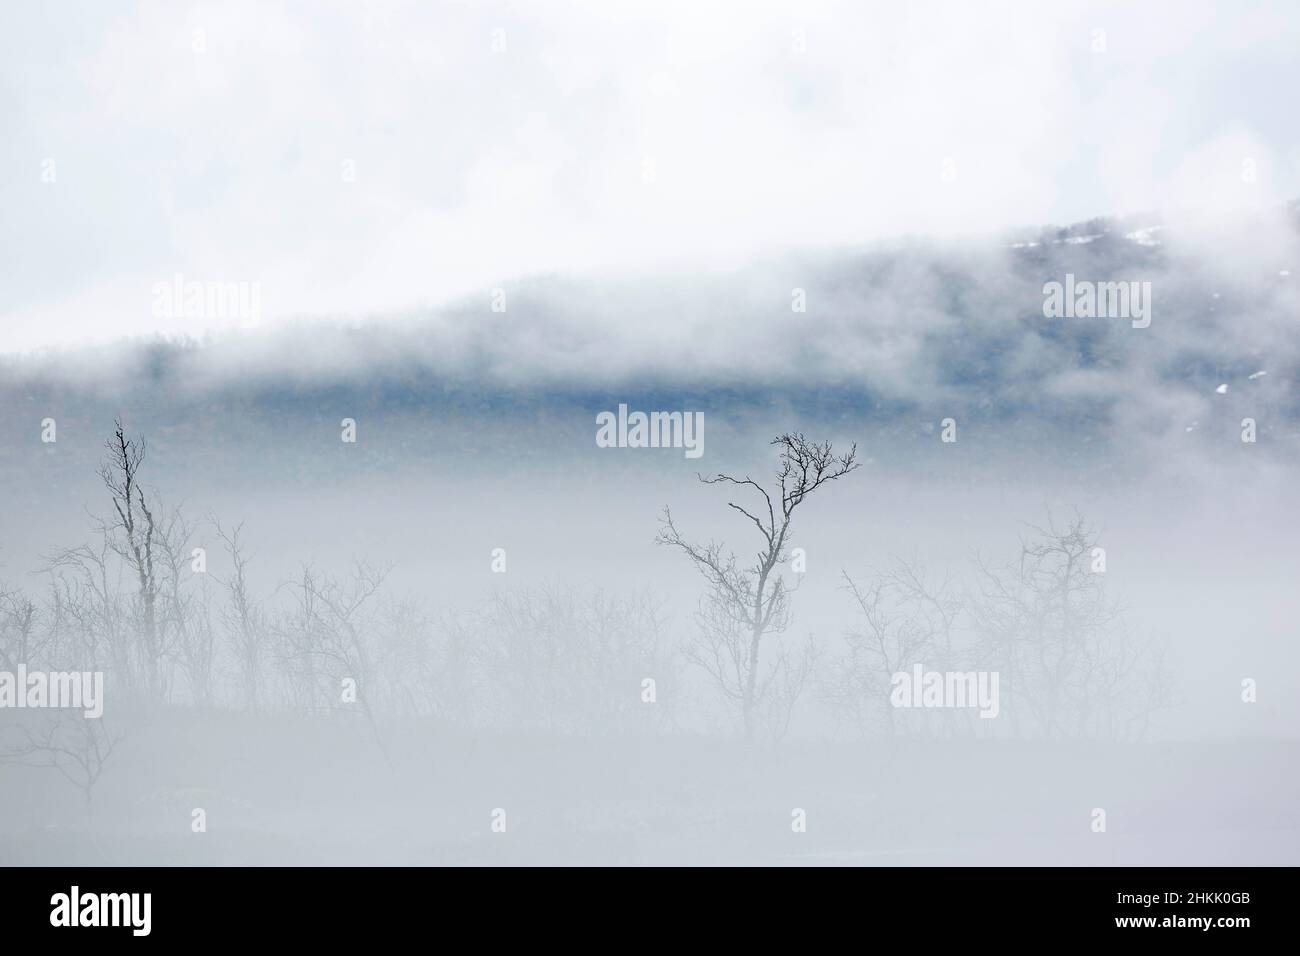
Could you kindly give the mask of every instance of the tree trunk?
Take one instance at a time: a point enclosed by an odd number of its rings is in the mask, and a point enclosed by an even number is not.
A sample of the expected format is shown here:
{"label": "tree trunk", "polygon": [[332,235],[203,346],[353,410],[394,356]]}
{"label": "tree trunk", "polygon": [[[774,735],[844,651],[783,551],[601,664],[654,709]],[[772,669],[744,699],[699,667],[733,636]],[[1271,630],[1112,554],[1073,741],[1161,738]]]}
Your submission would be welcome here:
{"label": "tree trunk", "polygon": [[754,711],[756,684],[759,656],[759,648],[762,632],[760,628],[755,628],[751,637],[748,671],[743,703],[743,716],[745,737],[748,742],[753,740],[755,730]]}

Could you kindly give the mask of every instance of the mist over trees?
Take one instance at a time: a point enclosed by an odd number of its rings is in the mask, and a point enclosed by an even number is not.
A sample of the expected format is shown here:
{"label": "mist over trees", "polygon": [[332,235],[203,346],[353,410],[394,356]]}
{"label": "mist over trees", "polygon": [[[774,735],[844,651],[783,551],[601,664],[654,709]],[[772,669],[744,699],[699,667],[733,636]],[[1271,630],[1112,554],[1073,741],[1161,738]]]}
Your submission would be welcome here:
{"label": "mist over trees", "polygon": [[[1292,586],[1300,433],[1300,129],[1277,104],[1300,76],[1300,9],[1269,0],[1236,17],[1226,4],[1017,3],[1007,18],[962,3],[761,5],[95,3],[8,4],[0,15],[0,111],[5,163],[0,366],[0,865],[223,866],[1273,865],[1300,862],[1300,592]],[[241,932],[241,902],[277,904],[242,888],[191,897]],[[177,916],[160,895],[160,931]]]}
{"label": "mist over trees", "polygon": [[[844,572],[845,590],[853,599],[858,619],[844,634],[847,652],[825,676],[820,691],[841,723],[861,733],[933,737],[993,735],[1027,738],[1137,740],[1145,736],[1153,712],[1177,703],[1174,672],[1162,642],[1129,632],[1121,604],[1106,591],[1104,554],[1096,532],[1077,511],[1064,521],[1049,514],[1045,525],[1027,525],[1017,560],[993,564],[976,555],[967,568],[937,572],[915,561],[896,560],[884,570],[857,579]],[[997,672],[1000,678],[1000,708],[1006,719],[984,725],[969,709],[902,710],[890,705],[889,677],[918,664],[942,672]]]}
{"label": "mist over trees", "polygon": [[[719,472],[698,481],[740,493],[726,503],[755,547],[748,562],[722,541],[691,542],[665,508],[656,542],[683,553],[706,585],[693,615],[681,614],[652,592],[613,593],[564,585],[504,589],[473,607],[448,606],[391,591],[389,566],[359,560],[339,571],[306,564],[286,580],[259,578],[253,532],[211,516],[196,520],[164,501],[148,482],[148,445],[118,422],[106,444],[100,476],[110,516],[92,517],[90,541],[54,551],[39,572],[40,590],[0,587],[0,666],[106,673],[106,718],[14,711],[0,714],[0,761],[54,768],[83,795],[88,815],[93,813],[93,792],[123,736],[172,707],[363,721],[378,752],[393,766],[389,728],[403,721],[426,721],[455,732],[538,733],[580,737],[694,733],[698,716],[720,706],[744,741],[783,739],[802,711],[826,710],[839,727],[866,736],[999,736],[1139,739],[1153,710],[1173,701],[1171,672],[1158,647],[1127,632],[1120,605],[1107,594],[1096,561],[1097,537],[1081,516],[1030,530],[1017,559],[1000,565],[977,559],[963,578],[903,561],[865,577],[843,572],[844,633],[832,640],[788,640],[799,576],[794,517],[810,497],[859,470],[856,445],[843,452],[794,432],[775,438],[776,468],[771,483]],[[971,710],[900,711],[890,703],[891,677],[916,665],[944,671],[1000,671],[1005,718],[988,728]],[[208,571],[209,548],[220,557],[221,570]]]}
{"label": "mist over trees", "polygon": [[[259,582],[245,525],[191,519],[147,487],[145,438],[129,438],[119,422],[107,444],[101,476],[113,517],[92,519],[92,541],[55,551],[40,572],[45,588],[34,594],[12,586],[0,591],[0,665],[107,671],[118,701],[319,714],[343,707],[342,682],[355,682],[357,709],[372,718],[377,713],[437,715],[449,721],[538,727],[575,733],[621,726],[646,677],[661,689],[677,686],[687,665],[703,670],[749,739],[764,725],[785,728],[799,691],[813,676],[811,649],[792,650],[777,639],[791,624],[798,572],[791,574],[794,514],[815,492],[858,470],[856,446],[841,454],[798,433],[779,436],[775,478],[770,488],[747,476],[699,476],[700,483],[746,492],[750,500],[725,502],[758,539],[750,563],[722,542],[691,543],[665,508],[657,541],[683,553],[703,578],[706,589],[691,620],[674,619],[662,600],[644,592],[618,595],[559,586],[504,591],[475,608],[436,608],[386,589],[390,568],[359,561],[341,573],[306,564],[289,580]],[[845,610],[857,618],[843,633],[843,654],[823,663],[821,693],[844,712],[878,710],[878,724],[890,725],[888,675],[920,661],[943,670],[998,665],[1008,676],[1008,693],[1023,705],[1018,719],[1046,734],[1131,733],[1151,702],[1167,700],[1166,670],[1149,646],[1124,632],[1122,609],[1105,592],[1104,575],[1091,568],[1097,536],[1077,514],[1067,524],[1033,528],[1016,561],[998,565],[979,560],[964,584],[904,561],[866,579],[844,574]],[[224,553],[224,572],[207,572],[208,547]]]}

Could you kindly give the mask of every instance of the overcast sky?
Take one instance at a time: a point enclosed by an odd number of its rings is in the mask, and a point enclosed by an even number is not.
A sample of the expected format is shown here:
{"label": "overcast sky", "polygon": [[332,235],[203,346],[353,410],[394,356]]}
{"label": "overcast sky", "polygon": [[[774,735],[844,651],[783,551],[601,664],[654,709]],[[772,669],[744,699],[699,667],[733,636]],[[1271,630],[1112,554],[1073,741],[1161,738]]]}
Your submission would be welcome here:
{"label": "overcast sky", "polygon": [[837,246],[895,234],[948,235],[1165,207],[1232,209],[1300,196],[1300,134],[1293,98],[1300,85],[1300,6],[1293,3],[972,3],[658,3],[647,4],[5,3],[0,21],[0,350],[79,343],[156,330],[196,334],[203,324],[153,315],[153,286],[178,274],[191,281],[259,283],[262,319],[315,314],[363,315],[482,294],[513,277],[542,272],[619,275],[667,269],[725,268],[770,251]]}

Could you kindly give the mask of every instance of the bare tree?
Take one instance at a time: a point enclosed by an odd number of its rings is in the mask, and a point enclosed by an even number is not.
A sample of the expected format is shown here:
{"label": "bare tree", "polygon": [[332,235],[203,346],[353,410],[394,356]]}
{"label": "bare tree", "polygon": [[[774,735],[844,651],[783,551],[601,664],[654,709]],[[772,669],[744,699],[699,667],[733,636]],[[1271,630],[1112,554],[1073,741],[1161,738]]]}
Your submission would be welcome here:
{"label": "bare tree", "polygon": [[0,665],[12,671],[18,663],[29,663],[36,659],[48,637],[43,641],[37,630],[39,611],[35,603],[21,591],[0,591]]}
{"label": "bare tree", "polygon": [[[742,479],[723,474],[699,477],[704,484],[725,484],[748,489],[757,502],[747,507],[732,501],[727,504],[756,527],[762,541],[753,563],[742,567],[733,552],[714,542],[702,545],[688,542],[675,526],[670,510],[665,508],[658,542],[680,549],[706,579],[709,589],[701,610],[702,644],[696,658],[714,680],[725,697],[739,704],[746,739],[754,738],[758,708],[763,702],[763,691],[777,679],[775,671],[760,677],[760,649],[764,636],[783,632],[789,623],[789,588],[777,567],[789,559],[788,547],[793,514],[808,496],[827,483],[838,479],[858,468],[855,444],[847,454],[836,456],[830,443],[809,442],[801,433],[780,435],[770,443],[779,448],[776,488],[771,491],[748,476]],[[777,683],[802,687],[802,681],[782,679]],[[782,670],[790,665],[783,655],[774,666]]]}
{"label": "bare tree", "polygon": [[994,568],[980,562],[980,591],[973,605],[984,659],[1002,671],[1013,721],[1019,730],[1030,720],[1044,736],[1122,736],[1141,732],[1151,711],[1168,703],[1170,684],[1162,653],[1151,642],[1132,639],[1125,628],[1121,606],[1105,593],[1104,574],[1094,569],[1097,534],[1077,512],[1062,525],[1049,514],[1046,527],[1030,526],[1034,536],[1022,542],[1019,562]]}
{"label": "bare tree", "polygon": [[92,669],[105,666],[117,676],[124,687],[132,687],[135,671],[132,639],[120,587],[120,564],[112,561],[113,553],[106,538],[101,537],[98,548],[87,545],[65,550],[48,559],[45,570],[50,576],[50,596],[48,600],[48,631],[62,658]]}
{"label": "bare tree", "polygon": [[303,567],[300,579],[293,585],[297,606],[280,627],[282,650],[280,657],[300,695],[300,702],[312,708],[322,699],[331,709],[341,704],[340,690],[344,679],[355,681],[358,706],[368,722],[375,740],[385,760],[389,759],[375,717],[375,704],[381,688],[373,643],[366,635],[374,630],[364,618],[389,572],[389,568],[376,568],[358,561],[349,580],[341,582],[308,566]]}
{"label": "bare tree", "polygon": [[155,515],[140,484],[140,470],[146,458],[145,438],[128,439],[120,421],[115,421],[113,437],[106,442],[107,456],[100,469],[100,478],[111,495],[115,518],[101,525],[101,533],[109,546],[127,565],[137,584],[137,615],[136,636],[138,657],[148,692],[156,698],[163,697],[163,677],[161,663],[167,650],[158,618],[159,596],[162,588],[156,563],[159,531]]}
{"label": "bare tree", "polygon": [[[947,575],[935,581],[923,566],[897,559],[893,566],[858,583],[844,571],[845,589],[850,593],[860,615],[859,623],[844,634],[848,652],[822,686],[822,692],[837,716],[863,730],[882,723],[890,734],[911,729],[930,715],[902,724],[889,700],[891,675],[920,663],[939,669],[962,669],[954,632],[964,606]],[[950,733],[957,729],[963,716],[950,710],[942,711],[943,729]]]}
{"label": "bare tree", "polygon": [[32,766],[53,768],[77,788],[83,797],[88,820],[93,820],[93,799],[94,789],[119,739],[110,734],[103,717],[88,719],[75,711],[57,710],[38,718],[44,726],[34,730],[30,725],[20,726],[21,741],[0,748],[0,761]]}
{"label": "bare tree", "polygon": [[226,642],[234,658],[240,680],[245,692],[245,704],[255,713],[259,708],[262,668],[267,649],[268,637],[265,613],[250,593],[247,570],[249,564],[241,541],[242,523],[227,532],[214,520],[218,536],[222,541],[231,560],[232,572],[226,580],[218,582],[227,590],[227,606],[223,616]]}
{"label": "bare tree", "polygon": [[[162,644],[173,656],[186,678],[192,700],[202,706],[211,705],[213,698],[213,672],[216,653],[215,633],[211,619],[211,588],[206,574],[196,574],[192,569],[193,554],[190,547],[195,530],[178,508],[167,511],[157,530],[155,548],[160,588],[158,607],[158,631],[163,637]],[[195,593],[195,580],[199,582]]]}

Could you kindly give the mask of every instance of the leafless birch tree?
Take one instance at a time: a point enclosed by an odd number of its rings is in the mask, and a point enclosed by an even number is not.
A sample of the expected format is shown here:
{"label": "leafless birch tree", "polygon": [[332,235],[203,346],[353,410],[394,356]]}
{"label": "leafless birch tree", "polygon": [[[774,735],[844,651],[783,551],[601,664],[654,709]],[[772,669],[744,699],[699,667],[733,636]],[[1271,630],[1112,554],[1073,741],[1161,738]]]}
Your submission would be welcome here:
{"label": "leafless birch tree", "polygon": [[709,587],[700,612],[701,638],[691,657],[710,674],[723,696],[739,706],[746,739],[752,739],[759,720],[758,710],[774,687],[801,688],[807,664],[793,665],[784,654],[765,675],[759,672],[763,637],[784,631],[789,623],[789,587],[778,567],[789,560],[790,529],[795,511],[815,490],[856,470],[856,444],[845,454],[836,456],[830,443],[809,442],[801,433],[783,434],[770,443],[779,449],[775,486],[770,490],[751,478],[726,475],[699,476],[701,483],[731,485],[750,494],[750,503],[727,502],[729,506],[754,526],[762,541],[752,564],[742,566],[733,551],[718,543],[697,544],[685,539],[676,526],[670,510],[665,508],[658,542],[681,550],[704,577]]}

